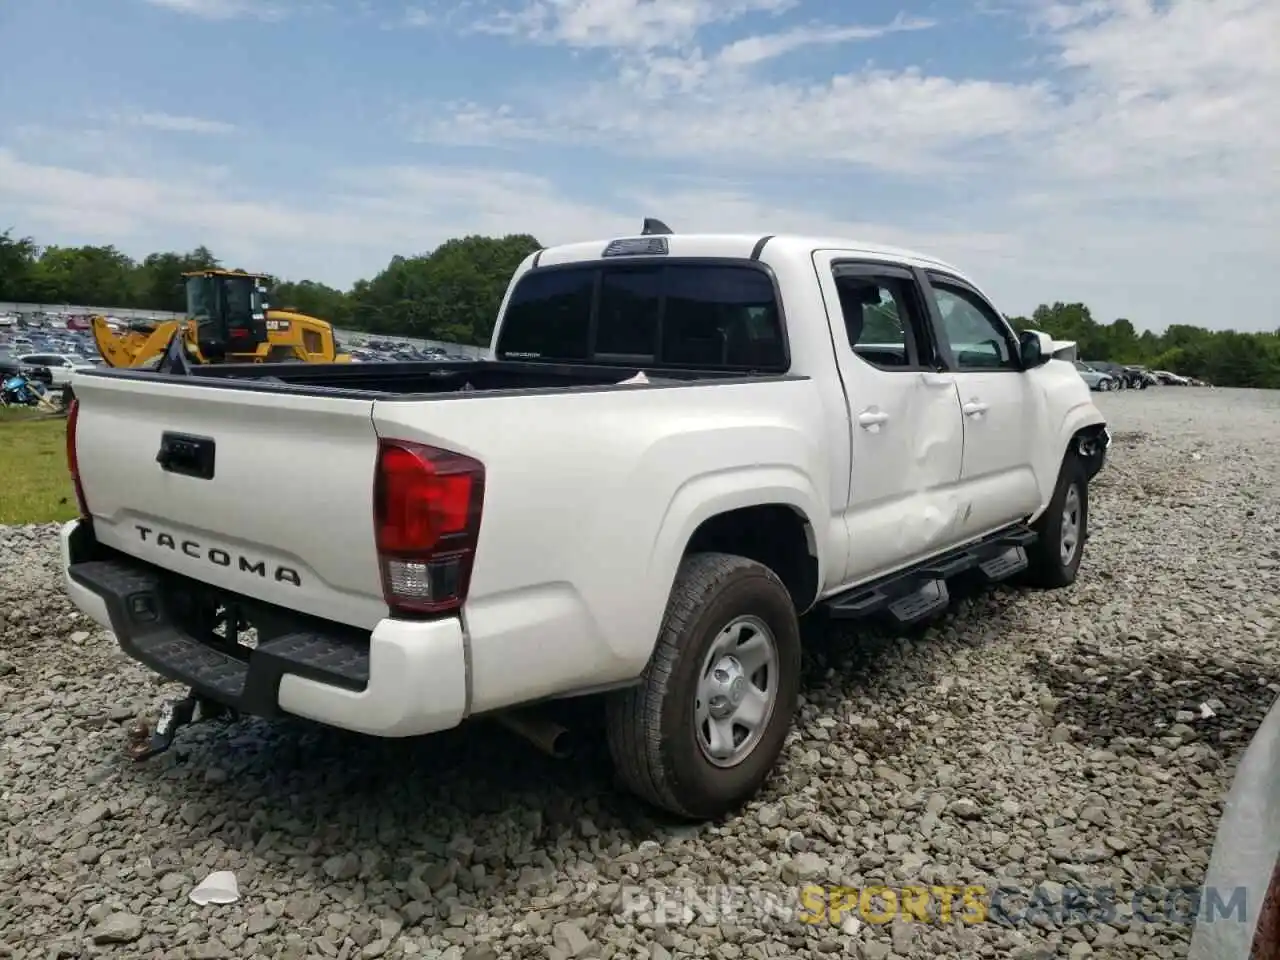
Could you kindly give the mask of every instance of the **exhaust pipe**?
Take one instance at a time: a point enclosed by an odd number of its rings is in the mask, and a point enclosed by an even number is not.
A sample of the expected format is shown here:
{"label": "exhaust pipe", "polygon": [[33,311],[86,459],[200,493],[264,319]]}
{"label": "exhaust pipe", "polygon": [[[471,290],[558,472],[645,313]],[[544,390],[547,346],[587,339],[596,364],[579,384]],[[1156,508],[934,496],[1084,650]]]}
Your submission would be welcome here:
{"label": "exhaust pipe", "polygon": [[546,754],[557,759],[566,759],[572,754],[569,731],[565,727],[545,717],[527,713],[499,713],[493,719],[509,731],[521,737]]}

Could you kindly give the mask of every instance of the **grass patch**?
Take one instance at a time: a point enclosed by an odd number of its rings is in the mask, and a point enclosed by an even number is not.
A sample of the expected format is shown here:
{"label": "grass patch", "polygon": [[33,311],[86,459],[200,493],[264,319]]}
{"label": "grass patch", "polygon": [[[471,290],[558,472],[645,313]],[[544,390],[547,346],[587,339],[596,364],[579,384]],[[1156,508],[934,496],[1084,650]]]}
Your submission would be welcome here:
{"label": "grass patch", "polygon": [[74,493],[67,469],[65,449],[66,418],[47,418],[24,410],[0,409],[0,524],[28,524],[71,520],[77,515]]}

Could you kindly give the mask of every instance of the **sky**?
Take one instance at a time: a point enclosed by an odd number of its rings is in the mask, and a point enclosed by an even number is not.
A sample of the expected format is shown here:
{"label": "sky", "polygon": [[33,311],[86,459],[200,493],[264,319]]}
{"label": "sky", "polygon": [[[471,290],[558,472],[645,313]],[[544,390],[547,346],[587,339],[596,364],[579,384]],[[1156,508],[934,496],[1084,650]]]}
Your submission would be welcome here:
{"label": "sky", "polygon": [[903,246],[951,261],[971,275],[1007,314],[1027,314],[1043,301],[1084,301],[1103,322],[1122,316],[1155,331],[1175,323],[1243,330],[1280,329],[1280,310],[1266,283],[1280,274],[1280,1],[1257,0],[516,0],[0,0],[0,227],[47,244],[111,243],[132,256],[206,244],[228,265],[344,287],[381,269],[392,255],[424,253],[451,236],[532,232],[544,244],[635,234],[645,216],[659,217],[679,232],[807,233]]}

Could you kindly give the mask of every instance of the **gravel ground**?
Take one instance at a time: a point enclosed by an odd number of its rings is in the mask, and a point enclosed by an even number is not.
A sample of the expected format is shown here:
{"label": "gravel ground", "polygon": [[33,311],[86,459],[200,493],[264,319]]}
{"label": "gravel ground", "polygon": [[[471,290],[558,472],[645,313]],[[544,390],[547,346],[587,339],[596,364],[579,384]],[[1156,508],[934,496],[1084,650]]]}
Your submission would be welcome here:
{"label": "gravel ground", "polygon": [[[1112,460],[1093,486],[1093,534],[1077,586],[1047,595],[991,590],[961,600],[947,620],[913,636],[827,637],[809,654],[803,713],[779,774],[760,801],[733,821],[697,828],[664,823],[615,789],[599,756],[557,763],[495,728],[478,726],[416,742],[377,743],[296,723],[245,722],[185,730],[172,752],[136,766],[123,757],[128,725],[175,693],[125,657],[60,596],[53,528],[0,528],[0,793],[0,957],[434,957],[461,958],[676,957],[1181,957],[1191,928],[1159,895],[1132,903],[1134,890],[1180,891],[1200,883],[1235,759],[1280,689],[1280,509],[1280,393],[1165,389],[1101,396],[1116,437]],[[985,886],[1003,905],[978,924],[960,902],[947,920],[933,897],[927,922],[864,923],[855,910],[831,923],[801,923],[799,885]],[[242,896],[234,905],[196,907],[187,895],[212,870],[235,872]],[[1115,887],[1114,910],[1061,912],[1081,888]]]}

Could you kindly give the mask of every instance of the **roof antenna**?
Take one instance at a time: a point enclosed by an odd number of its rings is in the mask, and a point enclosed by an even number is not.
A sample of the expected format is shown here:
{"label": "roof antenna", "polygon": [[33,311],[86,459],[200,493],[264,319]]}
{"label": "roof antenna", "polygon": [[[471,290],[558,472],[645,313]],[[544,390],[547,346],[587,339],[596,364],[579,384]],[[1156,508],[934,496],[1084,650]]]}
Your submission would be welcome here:
{"label": "roof antenna", "polygon": [[645,218],[643,226],[642,235],[672,235],[673,233],[670,227],[661,221],[655,218]]}

